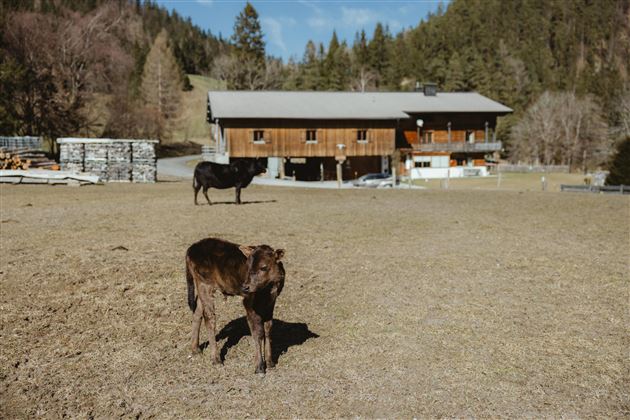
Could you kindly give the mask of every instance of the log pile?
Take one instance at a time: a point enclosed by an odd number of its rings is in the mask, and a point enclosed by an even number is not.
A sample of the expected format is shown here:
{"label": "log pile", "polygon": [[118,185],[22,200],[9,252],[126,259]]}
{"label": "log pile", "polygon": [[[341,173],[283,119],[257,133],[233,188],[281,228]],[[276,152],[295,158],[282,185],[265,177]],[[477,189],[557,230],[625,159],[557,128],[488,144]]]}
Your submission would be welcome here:
{"label": "log pile", "polygon": [[23,161],[20,156],[16,154],[12,154],[8,152],[5,153],[3,150],[0,150],[0,169],[7,170],[14,170],[23,169],[25,170],[29,168],[31,163],[30,160]]}
{"label": "log pile", "polygon": [[0,169],[9,170],[25,170],[30,168],[49,169],[57,170],[60,168],[55,161],[49,159],[43,151],[24,148],[15,149],[8,151],[3,148],[0,148]]}

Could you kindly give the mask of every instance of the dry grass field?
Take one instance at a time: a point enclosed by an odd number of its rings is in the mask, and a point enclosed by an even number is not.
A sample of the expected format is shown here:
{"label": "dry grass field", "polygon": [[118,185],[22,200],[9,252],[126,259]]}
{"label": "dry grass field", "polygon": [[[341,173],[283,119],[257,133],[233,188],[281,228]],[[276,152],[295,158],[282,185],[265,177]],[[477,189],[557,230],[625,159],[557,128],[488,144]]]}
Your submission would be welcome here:
{"label": "dry grass field", "polygon": [[[118,417],[198,418],[289,417],[580,417],[621,418],[630,416],[629,324],[630,199],[619,196],[542,192],[447,190],[305,190],[253,186],[243,191],[244,206],[233,206],[233,191],[210,192],[217,205],[193,207],[190,182],[164,182],[153,185],[59,186],[1,186],[0,349],[0,418]],[[219,339],[225,359],[223,367],[211,366],[208,353],[189,359],[191,315],[186,304],[183,255],[190,244],[208,235],[242,243],[286,248],[287,283],[277,305],[274,338],[277,367],[262,377],[254,374],[253,353],[239,298],[217,299]]]}

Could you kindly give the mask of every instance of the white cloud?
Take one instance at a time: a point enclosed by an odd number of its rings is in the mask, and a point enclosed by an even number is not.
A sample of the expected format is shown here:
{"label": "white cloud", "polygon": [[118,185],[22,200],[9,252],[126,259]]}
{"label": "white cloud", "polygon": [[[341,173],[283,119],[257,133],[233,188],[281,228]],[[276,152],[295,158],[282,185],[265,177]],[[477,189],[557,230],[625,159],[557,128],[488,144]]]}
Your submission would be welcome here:
{"label": "white cloud", "polygon": [[211,7],[213,3],[213,0],[195,0],[196,2],[196,3],[209,7]]}
{"label": "white cloud", "polygon": [[288,51],[286,44],[284,40],[282,30],[284,24],[291,26],[295,25],[295,20],[292,18],[284,18],[277,19],[269,17],[262,17],[261,22],[263,27],[263,31],[268,34],[271,43],[277,46],[283,53],[287,53]]}
{"label": "white cloud", "polygon": [[307,19],[307,23],[311,28],[316,29],[332,29],[335,25],[335,20],[327,16],[323,9],[322,9],[315,4],[309,1],[303,0],[298,0],[298,4],[299,3],[308,8],[313,12],[313,16],[312,16]]}
{"label": "white cloud", "polygon": [[320,17],[312,17],[307,20],[308,25],[313,28],[316,29],[323,29],[330,28],[334,27],[334,21],[331,19],[324,17],[318,16]]}
{"label": "white cloud", "polygon": [[368,9],[350,8],[343,6],[342,9],[342,20],[344,24],[352,26],[364,26],[377,21],[379,16],[375,11]]}
{"label": "white cloud", "polygon": [[363,8],[350,8],[343,6],[342,9],[342,23],[346,26],[353,27],[357,29],[364,28],[380,22],[389,27],[390,31],[397,32],[402,29],[403,25],[396,19],[389,18],[374,10]]}

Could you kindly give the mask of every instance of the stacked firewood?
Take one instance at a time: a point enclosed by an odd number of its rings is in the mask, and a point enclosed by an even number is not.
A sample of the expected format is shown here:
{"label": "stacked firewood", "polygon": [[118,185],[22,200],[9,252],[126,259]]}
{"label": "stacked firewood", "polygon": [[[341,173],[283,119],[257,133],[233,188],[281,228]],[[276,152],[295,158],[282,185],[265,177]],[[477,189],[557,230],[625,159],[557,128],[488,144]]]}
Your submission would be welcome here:
{"label": "stacked firewood", "polygon": [[0,169],[19,170],[25,170],[31,168],[55,169],[58,170],[59,168],[58,164],[54,161],[49,159],[43,151],[39,150],[34,150],[23,148],[10,150],[10,151],[0,148]]}
{"label": "stacked firewood", "polygon": [[25,170],[29,168],[31,164],[31,160],[24,160],[17,154],[13,154],[0,150],[0,169],[17,170]]}

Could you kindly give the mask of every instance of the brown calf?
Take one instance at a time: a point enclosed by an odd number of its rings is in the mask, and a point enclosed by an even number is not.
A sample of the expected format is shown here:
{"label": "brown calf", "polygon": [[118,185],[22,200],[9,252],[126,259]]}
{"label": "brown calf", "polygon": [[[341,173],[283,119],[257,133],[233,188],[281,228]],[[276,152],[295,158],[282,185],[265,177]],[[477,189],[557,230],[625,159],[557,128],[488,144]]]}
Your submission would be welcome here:
{"label": "brown calf", "polygon": [[274,366],[271,345],[271,331],[275,302],[284,285],[285,272],[281,260],[285,251],[281,249],[274,250],[267,245],[253,246],[240,246],[217,238],[210,238],[199,241],[188,248],[186,255],[186,272],[188,292],[188,305],[193,312],[192,335],[192,353],[199,353],[199,333],[202,317],[204,320],[209,334],[209,346],[214,364],[221,364],[215,337],[216,325],[213,294],[217,289],[226,296],[242,296],[248,323],[255,347],[256,373],[264,373],[266,368]]}

